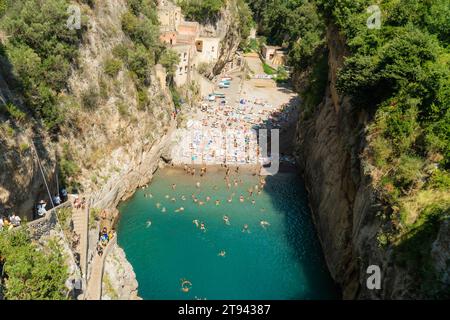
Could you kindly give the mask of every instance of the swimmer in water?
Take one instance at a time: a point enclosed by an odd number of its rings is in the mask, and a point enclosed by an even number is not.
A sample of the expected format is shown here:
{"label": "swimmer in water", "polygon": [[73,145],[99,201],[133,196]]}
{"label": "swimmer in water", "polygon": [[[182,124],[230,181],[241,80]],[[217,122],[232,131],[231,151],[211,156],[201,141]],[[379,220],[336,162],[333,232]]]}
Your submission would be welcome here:
{"label": "swimmer in water", "polygon": [[232,197],[231,197],[227,199],[228,203],[231,203],[232,201]]}
{"label": "swimmer in water", "polygon": [[253,198],[251,202],[254,206],[256,202]]}
{"label": "swimmer in water", "polygon": [[191,289],[192,285],[193,284],[189,281],[184,279],[181,279],[181,290],[186,293]]}
{"label": "swimmer in water", "polygon": [[166,208],[164,206],[162,209],[163,214],[164,213],[166,212]]}
{"label": "swimmer in water", "polygon": [[200,201],[197,203],[201,206],[205,204],[205,202],[201,201]]}
{"label": "swimmer in water", "polygon": [[181,197],[181,200],[185,201],[186,199],[186,198],[183,194]]}
{"label": "swimmer in water", "polygon": [[193,199],[194,203],[197,203],[199,201],[197,200],[199,199],[195,198]]}
{"label": "swimmer in water", "polygon": [[169,199],[169,195],[165,195],[165,198],[168,199]]}
{"label": "swimmer in water", "polygon": [[209,196],[206,197],[206,202],[209,202],[211,199],[211,197]]}
{"label": "swimmer in water", "polygon": [[242,232],[245,232],[250,233],[250,231],[248,227],[248,224],[244,224]]}
{"label": "swimmer in water", "polygon": [[172,184],[172,189],[175,190],[176,188],[176,184]]}
{"label": "swimmer in water", "polygon": [[194,220],[193,221],[193,222],[196,226],[198,229],[199,225],[199,221],[196,219]]}
{"label": "swimmer in water", "polygon": [[196,182],[196,187],[199,188],[200,188],[200,182]]}
{"label": "swimmer in water", "polygon": [[223,217],[223,219],[225,223],[225,224],[230,225],[229,217],[226,215]]}
{"label": "swimmer in water", "polygon": [[215,203],[216,206],[219,206],[220,204],[220,200],[216,200]]}
{"label": "swimmer in water", "polygon": [[202,222],[200,226],[200,228],[202,231],[206,231],[206,228],[204,223]]}
{"label": "swimmer in water", "polygon": [[260,223],[261,227],[264,227],[262,228],[266,229],[266,227],[270,226],[270,223],[266,221],[262,220]]}
{"label": "swimmer in water", "polygon": [[152,223],[149,219],[146,224],[146,227],[149,228],[152,224]]}
{"label": "swimmer in water", "polygon": [[243,195],[239,195],[241,196],[239,198],[240,202],[244,202],[244,198]]}
{"label": "swimmer in water", "polygon": [[176,202],[176,200],[174,197],[172,198],[171,199],[172,202]]}
{"label": "swimmer in water", "polygon": [[222,250],[221,250],[218,255],[218,256],[225,257],[226,253],[226,251]]}
{"label": "swimmer in water", "polygon": [[161,205],[160,203],[156,203],[156,207],[159,209]]}

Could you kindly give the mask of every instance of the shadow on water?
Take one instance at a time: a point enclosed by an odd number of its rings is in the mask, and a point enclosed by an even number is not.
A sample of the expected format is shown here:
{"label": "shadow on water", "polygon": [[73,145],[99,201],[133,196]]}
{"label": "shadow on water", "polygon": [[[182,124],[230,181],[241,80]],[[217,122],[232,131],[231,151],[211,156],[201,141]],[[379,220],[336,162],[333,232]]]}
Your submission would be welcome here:
{"label": "shadow on water", "polygon": [[[276,175],[266,177],[266,182],[265,191],[270,197],[274,208],[279,212],[284,214],[285,220],[285,224],[287,228],[295,228],[292,233],[298,235],[298,237],[287,237],[291,247],[294,248],[296,259],[302,265],[302,269],[305,275],[305,287],[313,289],[309,292],[302,294],[314,299],[341,299],[340,291],[332,279],[326,265],[322,250],[308,204],[308,195],[302,179],[298,173],[295,173],[296,169],[294,166],[284,166]],[[292,299],[303,299],[306,297],[300,296]],[[318,292],[311,297],[311,292]],[[296,234],[301,231],[301,235]]]}
{"label": "shadow on water", "polygon": [[[321,299],[341,299],[340,289],[334,282],[328,270],[315,226],[312,217],[312,213],[308,204],[308,193],[304,185],[304,181],[299,174],[297,166],[292,163],[282,163],[286,156],[292,156],[296,127],[298,120],[301,99],[295,95],[282,107],[281,111],[273,112],[268,119],[252,128],[257,129],[268,129],[268,153],[271,153],[270,138],[270,129],[280,129],[280,155],[281,159],[280,170],[276,175],[266,177],[266,185],[265,190],[269,195],[275,210],[284,213],[286,226],[289,228],[294,227],[300,223],[301,227],[297,232],[303,232],[300,238],[303,243],[298,243],[298,239],[294,237],[288,237],[291,247],[295,249],[296,258],[302,265],[308,288],[318,288],[314,291],[321,291],[330,293],[322,295]],[[279,90],[283,92],[293,93],[289,84],[278,84]],[[315,256],[301,255],[305,252],[314,252]],[[286,195],[293,195],[297,199],[291,199]]]}

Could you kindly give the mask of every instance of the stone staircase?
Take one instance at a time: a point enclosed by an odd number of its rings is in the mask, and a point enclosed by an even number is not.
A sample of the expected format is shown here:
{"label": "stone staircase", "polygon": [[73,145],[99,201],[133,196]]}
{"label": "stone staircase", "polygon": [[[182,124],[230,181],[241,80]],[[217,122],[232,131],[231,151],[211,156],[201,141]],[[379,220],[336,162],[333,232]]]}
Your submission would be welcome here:
{"label": "stone staircase", "polygon": [[86,274],[86,266],[88,238],[88,209],[77,209],[73,208],[72,219],[74,226],[74,232],[80,236],[80,242],[78,248],[80,255],[80,261],[81,271],[84,278]]}

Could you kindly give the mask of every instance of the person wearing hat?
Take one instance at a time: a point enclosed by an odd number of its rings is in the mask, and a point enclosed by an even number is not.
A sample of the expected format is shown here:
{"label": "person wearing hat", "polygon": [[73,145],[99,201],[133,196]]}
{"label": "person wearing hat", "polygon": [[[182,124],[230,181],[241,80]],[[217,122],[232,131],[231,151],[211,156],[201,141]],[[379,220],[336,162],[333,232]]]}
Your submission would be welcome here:
{"label": "person wearing hat", "polygon": [[47,211],[45,207],[46,207],[46,202],[44,200],[40,200],[37,206],[37,212],[39,216],[43,216],[45,215]]}

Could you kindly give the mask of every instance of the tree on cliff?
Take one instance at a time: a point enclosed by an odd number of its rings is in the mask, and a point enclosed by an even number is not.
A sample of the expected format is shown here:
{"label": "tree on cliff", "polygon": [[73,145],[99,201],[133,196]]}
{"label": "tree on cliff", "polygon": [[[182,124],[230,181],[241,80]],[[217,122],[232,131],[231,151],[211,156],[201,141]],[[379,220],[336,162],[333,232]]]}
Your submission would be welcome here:
{"label": "tree on cliff", "polygon": [[11,300],[42,300],[46,299],[57,300],[66,299],[67,288],[65,286],[65,282],[68,277],[67,269],[62,251],[54,240],[50,240],[48,244],[45,248],[39,248],[31,242],[25,230],[15,230],[13,231],[0,231],[0,255],[3,266],[5,278],[3,281],[4,288],[3,293],[5,298]]}

